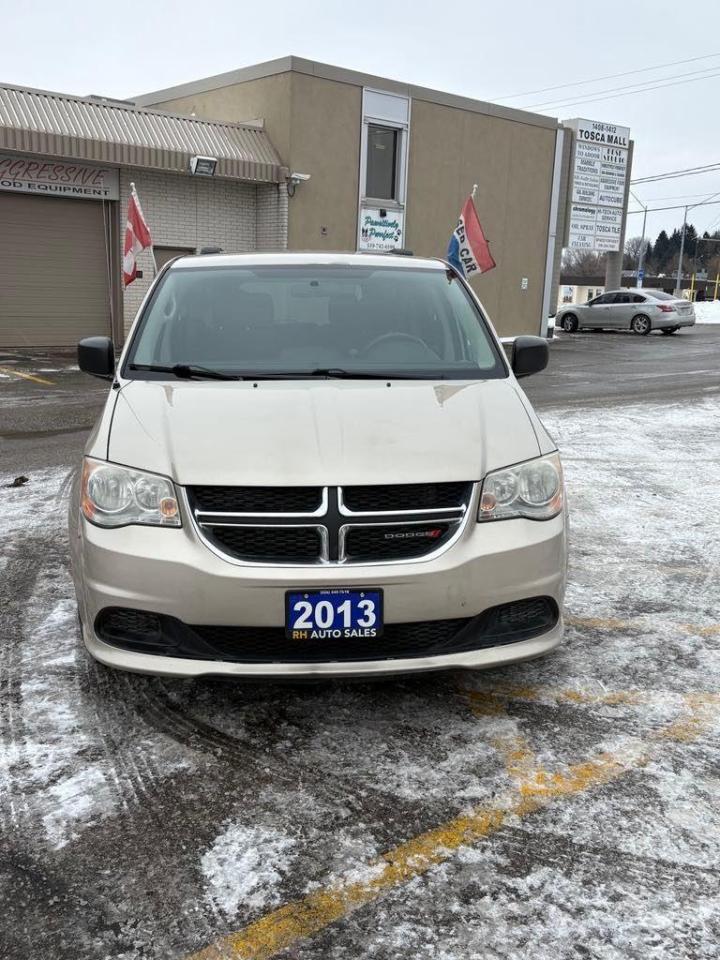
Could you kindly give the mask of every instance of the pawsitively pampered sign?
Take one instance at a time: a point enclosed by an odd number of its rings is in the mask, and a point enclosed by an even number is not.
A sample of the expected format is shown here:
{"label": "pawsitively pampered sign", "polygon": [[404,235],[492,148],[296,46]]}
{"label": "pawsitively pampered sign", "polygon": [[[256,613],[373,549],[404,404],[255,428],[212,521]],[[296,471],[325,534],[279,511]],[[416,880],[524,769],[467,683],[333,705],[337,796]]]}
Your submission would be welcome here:
{"label": "pawsitively pampered sign", "polygon": [[404,211],[395,209],[369,208],[362,208],[360,214],[360,226],[359,249],[371,251],[384,251],[402,247],[404,230]]}
{"label": "pawsitively pampered sign", "polygon": [[53,196],[97,200],[117,200],[119,196],[119,179],[117,170],[68,161],[48,160],[44,158],[24,157],[0,154],[0,190],[33,194],[41,196]]}

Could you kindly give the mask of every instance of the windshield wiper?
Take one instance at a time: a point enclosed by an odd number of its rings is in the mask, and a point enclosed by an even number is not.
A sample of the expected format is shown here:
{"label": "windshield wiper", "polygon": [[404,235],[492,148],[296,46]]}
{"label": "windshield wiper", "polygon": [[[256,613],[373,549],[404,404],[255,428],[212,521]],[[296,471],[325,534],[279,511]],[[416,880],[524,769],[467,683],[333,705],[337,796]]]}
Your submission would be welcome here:
{"label": "windshield wiper", "polygon": [[443,375],[425,375],[391,372],[387,373],[362,371],[349,371],[342,368],[317,368],[304,375],[306,376],[345,379],[378,379],[382,380],[403,379],[413,380],[420,379],[444,379]]}
{"label": "windshield wiper", "polygon": [[149,364],[140,364],[130,363],[129,369],[135,371],[143,371],[163,373],[169,373],[178,378],[183,379],[203,378],[208,379],[237,381],[245,379],[245,377],[225,373],[198,365],[186,364],[165,365]]}

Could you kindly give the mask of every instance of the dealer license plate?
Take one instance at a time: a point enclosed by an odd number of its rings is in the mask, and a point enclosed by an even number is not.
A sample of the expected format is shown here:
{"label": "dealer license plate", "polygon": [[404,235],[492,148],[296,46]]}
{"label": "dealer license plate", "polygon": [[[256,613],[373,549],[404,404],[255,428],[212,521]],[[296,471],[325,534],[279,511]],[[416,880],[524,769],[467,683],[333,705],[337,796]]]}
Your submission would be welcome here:
{"label": "dealer license plate", "polygon": [[315,591],[287,591],[286,596],[286,637],[293,640],[352,639],[373,639],[381,636],[383,627],[383,595],[380,589],[361,590],[345,589],[327,589]]}

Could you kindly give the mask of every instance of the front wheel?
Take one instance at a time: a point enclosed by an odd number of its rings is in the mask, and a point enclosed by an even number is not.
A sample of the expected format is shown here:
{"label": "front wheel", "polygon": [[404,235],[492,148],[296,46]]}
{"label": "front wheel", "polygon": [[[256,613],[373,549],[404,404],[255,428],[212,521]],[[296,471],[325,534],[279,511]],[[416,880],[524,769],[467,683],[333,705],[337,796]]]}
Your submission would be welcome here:
{"label": "front wheel", "polygon": [[661,333],[664,335],[668,335],[675,334],[679,329],[679,327],[672,327],[668,328],[661,328]]}
{"label": "front wheel", "polygon": [[561,322],[562,328],[565,332],[572,333],[577,331],[579,326],[577,317],[573,314],[565,314],[562,318]]}
{"label": "front wheel", "polygon": [[636,315],[631,322],[631,330],[635,333],[641,335],[648,335],[651,330],[651,321],[646,315]]}

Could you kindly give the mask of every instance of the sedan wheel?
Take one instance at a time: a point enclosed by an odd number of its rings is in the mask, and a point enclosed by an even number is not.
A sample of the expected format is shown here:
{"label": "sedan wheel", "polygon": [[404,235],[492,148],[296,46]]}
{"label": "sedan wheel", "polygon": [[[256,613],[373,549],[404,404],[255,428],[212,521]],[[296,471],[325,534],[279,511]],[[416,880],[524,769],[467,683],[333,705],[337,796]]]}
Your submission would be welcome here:
{"label": "sedan wheel", "polygon": [[641,335],[646,335],[650,333],[651,329],[651,321],[646,315],[636,315],[631,322],[631,330],[635,333]]}
{"label": "sedan wheel", "polygon": [[678,331],[679,327],[673,327],[669,328],[662,328],[660,332],[664,335],[669,335],[674,334]]}
{"label": "sedan wheel", "polygon": [[579,325],[577,317],[573,314],[567,314],[562,317],[561,325],[564,331],[570,333],[577,331]]}

